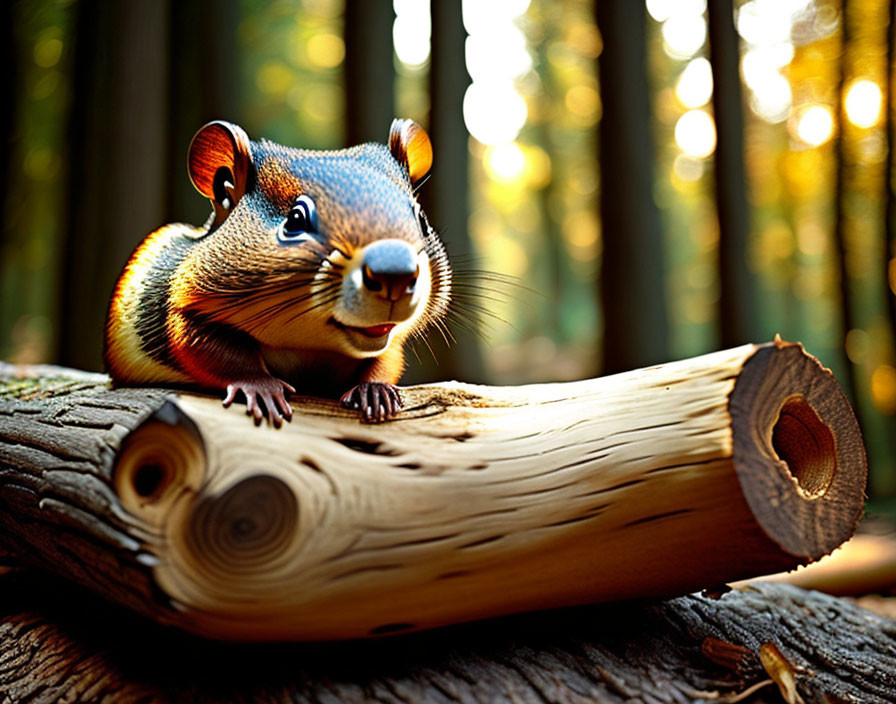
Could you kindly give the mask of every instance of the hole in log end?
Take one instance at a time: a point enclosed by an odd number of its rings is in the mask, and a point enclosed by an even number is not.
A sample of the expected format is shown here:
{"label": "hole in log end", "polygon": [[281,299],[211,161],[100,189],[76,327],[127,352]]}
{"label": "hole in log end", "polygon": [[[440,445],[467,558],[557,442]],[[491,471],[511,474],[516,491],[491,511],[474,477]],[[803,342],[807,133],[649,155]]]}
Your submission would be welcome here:
{"label": "hole in log end", "polygon": [[831,372],[798,344],[779,342],[757,347],[736,376],[729,403],[733,465],[752,520],[781,552],[757,544],[755,550],[768,556],[767,572],[790,569],[828,554],[853,535],[863,508],[867,463],[861,432],[848,400]]}
{"label": "hole in log end", "polygon": [[165,468],[159,464],[152,463],[139,466],[133,473],[133,486],[137,495],[144,498],[150,498],[163,491],[170,478],[170,472],[167,472]]}
{"label": "hole in log end", "polygon": [[133,515],[155,526],[163,525],[174,502],[186,492],[194,492],[201,482],[205,471],[205,450],[201,435],[191,420],[173,403],[168,403],[124,439],[113,470],[112,483],[122,506]]}
{"label": "hole in log end", "polygon": [[834,436],[809,403],[799,394],[785,400],[779,411],[778,418],[772,429],[772,445],[777,456],[783,461],[794,480],[801,495],[808,499],[817,499],[824,495],[834,478],[837,468],[837,456]]}

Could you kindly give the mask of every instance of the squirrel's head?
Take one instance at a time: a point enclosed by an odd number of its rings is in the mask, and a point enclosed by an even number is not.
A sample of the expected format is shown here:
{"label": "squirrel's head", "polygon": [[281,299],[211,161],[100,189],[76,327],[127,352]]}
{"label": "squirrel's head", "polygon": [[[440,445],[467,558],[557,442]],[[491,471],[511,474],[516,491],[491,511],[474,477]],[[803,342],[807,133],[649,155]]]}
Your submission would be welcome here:
{"label": "squirrel's head", "polygon": [[188,162],[191,181],[211,201],[214,211],[174,284],[176,298],[213,319],[237,327],[270,347],[330,350],[356,358],[377,356],[396,340],[401,341],[443,318],[450,294],[451,272],[443,244],[422,211],[414,192],[432,167],[432,148],[426,132],[412,120],[393,120],[388,146],[370,143],[334,152],[288,148],[265,140],[253,143],[239,126],[217,121],[202,127],[191,143]]}

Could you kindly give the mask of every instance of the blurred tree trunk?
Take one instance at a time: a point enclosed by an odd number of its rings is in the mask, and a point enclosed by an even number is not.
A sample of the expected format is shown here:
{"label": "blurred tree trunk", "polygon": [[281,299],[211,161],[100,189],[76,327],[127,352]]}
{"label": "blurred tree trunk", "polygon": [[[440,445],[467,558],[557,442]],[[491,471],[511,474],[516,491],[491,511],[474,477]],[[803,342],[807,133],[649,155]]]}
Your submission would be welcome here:
{"label": "blurred tree trunk", "polygon": [[[562,344],[568,343],[568,333],[564,324],[563,313],[568,303],[566,293],[567,283],[572,279],[569,264],[569,256],[566,249],[561,225],[551,214],[551,203],[558,201],[561,181],[552,177],[549,182],[538,191],[539,206],[542,214],[542,233],[544,252],[547,259],[547,284],[545,290],[548,297],[547,303],[547,318],[544,314],[533,320],[531,333],[545,335]],[[547,152],[555,157],[552,167],[554,171],[558,170],[558,164],[556,144],[550,124],[543,122],[537,125],[538,142]],[[541,64],[545,69],[542,75],[543,87],[549,101],[555,104],[556,97],[550,68],[546,62]],[[546,112],[550,112],[552,107],[545,105]],[[539,53],[544,55],[543,46]]]}
{"label": "blurred tree trunk", "polygon": [[894,158],[896,158],[896,121],[893,114],[896,103],[894,99],[894,81],[896,81],[896,0],[889,0],[886,65],[884,92],[885,146],[885,164],[884,177],[885,199],[885,255],[883,264],[884,288],[887,301],[887,310],[892,337],[896,341],[896,294],[890,281],[896,281],[896,271],[891,272],[891,266],[896,267],[896,205],[896,191],[894,191]]}
{"label": "blurred tree trunk", "polygon": [[[456,0],[431,0],[432,36],[429,80],[430,106],[428,133],[433,143],[434,159],[431,177],[420,191],[423,205],[432,225],[440,233],[454,262],[456,272],[455,283],[457,294],[453,302],[454,313],[465,319],[477,317],[465,304],[480,305],[484,302],[476,286],[474,250],[467,227],[469,211],[468,144],[469,136],[463,119],[463,99],[470,81],[465,62],[465,47],[466,33],[462,20],[461,3]],[[415,346],[421,363],[407,378],[407,382],[454,379],[477,383],[485,381],[478,337],[455,325],[451,330],[455,340],[449,343],[437,330],[429,333],[428,344],[432,353],[422,345]]]}
{"label": "blurred tree trunk", "polygon": [[719,315],[719,344],[723,349],[755,340],[759,333],[756,318],[756,294],[754,280],[748,266],[748,242],[750,231],[750,211],[746,196],[747,188],[744,164],[743,122],[738,37],[735,31],[732,0],[715,0],[707,4],[710,52],[713,80],[713,105],[717,135],[715,166],[716,201],[719,225],[719,266],[720,288]]}
{"label": "blurred tree trunk", "polygon": [[545,285],[537,287],[546,293],[546,312],[530,321],[530,331],[532,335],[544,335],[561,344],[568,344],[570,335],[564,322],[563,312],[568,304],[567,297],[567,282],[573,280],[561,225],[557,218],[551,216],[551,203],[562,202],[562,190],[568,186],[564,182],[565,173],[559,172],[563,161],[560,140],[555,139],[555,124],[564,109],[564,97],[555,74],[556,69],[548,57],[548,49],[559,37],[563,37],[568,26],[568,19],[555,13],[545,12],[542,17],[543,29],[540,39],[533,48],[536,71],[541,78],[540,105],[535,110],[542,116],[535,126],[537,141],[551,156],[551,177],[544,186],[538,189],[539,206],[542,216],[542,227],[543,250],[547,259]]}
{"label": "blurred tree trunk", "polygon": [[172,109],[168,118],[171,132],[168,140],[167,199],[168,211],[163,222],[179,221],[199,224],[205,221],[211,210],[207,199],[198,194],[187,177],[187,152],[192,137],[200,127],[211,120],[222,119],[243,125],[243,115],[239,112],[241,87],[237,63],[239,54],[236,31],[239,20],[239,0],[171,0],[171,53],[169,93]]}
{"label": "blurred tree trunk", "polygon": [[849,53],[850,32],[847,0],[841,0],[841,32],[840,75],[836,90],[837,100],[836,113],[839,127],[835,140],[835,174],[834,227],[833,236],[836,252],[836,265],[838,269],[839,285],[838,291],[841,310],[841,336],[839,341],[843,356],[844,389],[855,409],[857,400],[855,367],[846,354],[846,337],[854,327],[853,301],[848,264],[847,225],[847,205],[849,185],[849,168],[846,143],[847,122],[844,101],[849,69]]}
{"label": "blurred tree trunk", "polygon": [[167,144],[169,117],[169,7],[167,3],[136,0],[106,3],[85,0],[76,5],[73,94],[79,97],[71,106],[68,201],[69,229],[64,251],[59,361],[84,369],[99,369],[104,314],[115,279],[137,240],[164,223],[167,174]]}
{"label": "blurred tree trunk", "polygon": [[650,365],[667,359],[667,319],[662,232],[658,210],[653,198],[653,167],[654,159],[646,72],[645,9],[643,3],[626,0],[596,0],[596,19],[603,41],[603,51],[597,63],[603,113],[599,128],[599,154],[603,251],[600,288],[604,321],[603,348],[605,374]]}
{"label": "blurred tree trunk", "polygon": [[11,2],[2,2],[0,6],[0,31],[2,35],[2,45],[4,68],[2,89],[8,106],[0,112],[0,124],[2,144],[0,148],[0,166],[3,179],[0,202],[0,354],[10,354],[9,333],[20,313],[20,297],[14,294],[20,290],[19,277],[14,273],[18,268],[13,258],[16,239],[13,221],[14,208],[7,205],[19,172],[13,165],[13,147],[19,136],[16,129],[19,101],[23,91],[20,53],[24,55],[24,48],[19,46],[16,34],[16,9],[20,7]]}
{"label": "blurred tree trunk", "polygon": [[[853,302],[848,261],[847,226],[848,214],[849,168],[846,143],[848,126],[844,103],[849,71],[850,27],[847,0],[841,0],[840,9],[841,17],[840,73],[836,89],[837,101],[836,111],[838,126],[835,142],[835,170],[834,228],[833,235],[839,284],[838,290],[841,313],[841,324],[839,346],[842,357],[843,374],[841,382],[860,424],[865,429],[857,392],[856,368],[846,352],[846,338],[855,325]],[[872,478],[869,474],[869,494],[873,493],[871,489]]]}
{"label": "blurred tree trunk", "polygon": [[[13,177],[12,164],[12,146],[15,135],[16,103],[19,96],[21,75],[14,29],[14,4],[10,2],[0,3],[0,42],[2,42],[2,59],[4,67],[2,90],[6,98],[6,107],[0,113],[0,166],[3,182],[0,192],[8,195]],[[6,200],[5,195],[0,201],[0,254],[8,243],[6,215]]]}
{"label": "blurred tree trunk", "polygon": [[394,66],[392,32],[395,16],[392,0],[347,0],[345,7],[344,37],[346,49],[344,66],[345,78],[347,144],[354,145],[369,141],[384,142],[388,137],[388,130],[394,116]]}
{"label": "blurred tree trunk", "polygon": [[76,5],[73,92],[79,98],[71,104],[68,200],[70,224],[64,256],[59,360],[84,369],[99,369],[103,322],[113,283],[134,247],[149,232],[172,220],[201,224],[209,214],[208,204],[191,186],[186,173],[186,154],[192,134],[211,118],[239,121],[236,58],[237,0],[173,0],[149,3],[133,0],[107,4],[86,0]]}

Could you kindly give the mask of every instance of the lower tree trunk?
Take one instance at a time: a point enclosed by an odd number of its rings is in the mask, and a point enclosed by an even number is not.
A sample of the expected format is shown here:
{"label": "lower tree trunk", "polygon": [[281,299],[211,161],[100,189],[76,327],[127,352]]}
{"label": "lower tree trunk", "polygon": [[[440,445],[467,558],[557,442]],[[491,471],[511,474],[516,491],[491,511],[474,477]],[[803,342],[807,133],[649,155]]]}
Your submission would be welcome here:
{"label": "lower tree trunk", "polygon": [[[296,703],[355,702],[530,702],[583,703],[780,702],[886,704],[896,694],[896,623],[843,600],[785,585],[761,584],[714,599],[696,594],[661,603],[632,603],[562,610],[373,641],[318,645],[245,645],[205,641],[150,623],[90,595],[32,575],[12,574],[0,578],[0,701],[13,703],[52,704],[63,701],[132,703],[161,702],[292,702]],[[800,697],[783,700],[766,667],[785,685],[790,674]]]}
{"label": "lower tree trunk", "polygon": [[656,162],[653,145],[646,63],[646,11],[643,3],[630,0],[595,0],[595,16],[604,47],[597,62],[602,113],[598,128],[601,239],[600,300],[603,317],[603,368],[606,373],[613,373],[662,361],[668,357],[668,319],[663,250],[664,239],[662,223],[654,197],[653,169]]}

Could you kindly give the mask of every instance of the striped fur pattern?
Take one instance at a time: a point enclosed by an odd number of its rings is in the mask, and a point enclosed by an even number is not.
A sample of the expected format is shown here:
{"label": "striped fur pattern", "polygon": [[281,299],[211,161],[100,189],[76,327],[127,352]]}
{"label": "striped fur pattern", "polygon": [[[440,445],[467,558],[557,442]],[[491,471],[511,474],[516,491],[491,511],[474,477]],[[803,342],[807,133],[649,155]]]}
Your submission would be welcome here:
{"label": "striped fur pattern", "polygon": [[[211,197],[215,212],[203,228],[173,223],[151,233],[133,253],[116,285],[106,318],[104,357],[108,372],[118,384],[190,385],[223,389],[244,380],[279,379],[303,393],[335,397],[361,382],[395,384],[403,371],[403,343],[434,325],[442,325],[451,295],[451,269],[443,244],[421,210],[413,186],[428,170],[428,157],[417,147],[426,136],[404,125],[404,130],[417,144],[390,136],[391,148],[374,143],[336,151],[316,151],[288,148],[268,141],[235,143],[241,148],[202,153],[203,142],[191,149],[191,170],[196,163],[204,169],[195,179]],[[348,285],[361,280],[362,257],[367,247],[383,239],[406,241],[420,263],[416,296],[396,303],[379,299]],[[318,235],[294,245],[278,241],[278,231],[298,196],[307,194],[316,205],[320,223]],[[380,340],[371,339],[371,332],[385,325],[391,331]],[[206,160],[246,159],[234,164]],[[209,183],[212,172],[221,182]]]}

